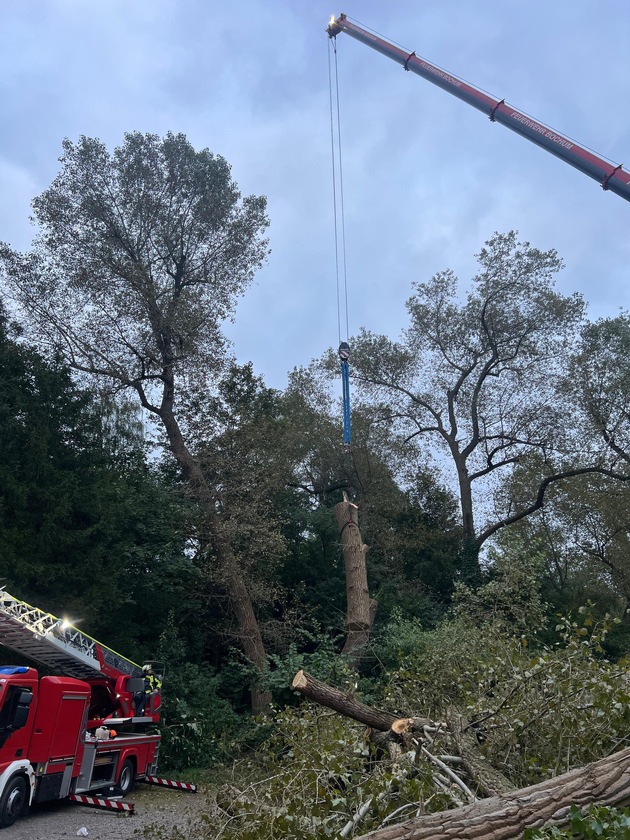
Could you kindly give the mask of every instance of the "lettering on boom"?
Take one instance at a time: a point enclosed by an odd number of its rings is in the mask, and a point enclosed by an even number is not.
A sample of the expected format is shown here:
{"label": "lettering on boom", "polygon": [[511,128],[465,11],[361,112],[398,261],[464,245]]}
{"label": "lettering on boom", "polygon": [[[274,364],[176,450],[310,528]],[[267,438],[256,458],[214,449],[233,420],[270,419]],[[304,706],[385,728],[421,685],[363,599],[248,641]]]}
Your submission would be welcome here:
{"label": "lettering on boom", "polygon": [[376,42],[378,39],[377,37],[363,29],[355,25],[355,29],[359,32],[365,37],[371,40]]}
{"label": "lettering on boom", "polygon": [[518,112],[513,111],[510,116],[527,127],[536,131],[548,139],[567,149],[572,149],[574,144],[569,141],[565,138],[559,135],[542,125],[526,117]]}
{"label": "lettering on boom", "polygon": [[416,59],[423,69],[441,78],[452,85],[460,88],[463,83],[449,74],[416,57]]}

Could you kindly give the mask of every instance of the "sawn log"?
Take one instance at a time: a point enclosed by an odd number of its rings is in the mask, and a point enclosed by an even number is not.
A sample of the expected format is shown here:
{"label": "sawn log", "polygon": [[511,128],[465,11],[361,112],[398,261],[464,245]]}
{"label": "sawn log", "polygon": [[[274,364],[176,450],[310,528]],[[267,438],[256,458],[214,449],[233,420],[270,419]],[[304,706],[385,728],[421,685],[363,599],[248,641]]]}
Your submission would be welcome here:
{"label": "sawn log", "polygon": [[630,747],[586,766],[530,787],[487,799],[453,810],[422,816],[401,824],[370,832],[355,840],[517,840],[526,829],[554,825],[565,825],[568,821],[569,809],[573,804],[581,808],[593,802],[616,807],[630,804]]}
{"label": "sawn log", "polygon": [[[586,766],[526,788],[506,791],[508,781],[495,769],[485,785],[487,790],[500,790],[504,792],[456,809],[418,817],[404,823],[373,831],[356,840],[518,840],[527,828],[567,824],[570,806],[585,807],[592,803],[614,806],[630,805],[630,747]],[[352,696],[326,684],[299,670],[293,681],[293,687],[307,698],[377,730],[401,735],[408,729],[419,731],[431,722],[422,718],[400,718],[390,713],[372,708],[355,700]],[[463,737],[461,721],[451,719],[449,728],[459,745],[466,765],[474,765],[473,776],[484,779],[487,764],[479,752],[479,764],[473,759],[470,738]]]}

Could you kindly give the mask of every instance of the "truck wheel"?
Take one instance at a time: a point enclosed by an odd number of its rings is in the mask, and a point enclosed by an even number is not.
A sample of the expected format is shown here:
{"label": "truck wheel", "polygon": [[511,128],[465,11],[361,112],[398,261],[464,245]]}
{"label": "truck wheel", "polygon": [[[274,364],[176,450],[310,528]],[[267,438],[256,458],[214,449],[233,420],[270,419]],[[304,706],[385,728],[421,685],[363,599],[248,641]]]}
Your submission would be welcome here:
{"label": "truck wheel", "polygon": [[133,789],[135,785],[135,766],[132,759],[128,759],[123,763],[118,782],[118,786],[123,797],[130,793]]}
{"label": "truck wheel", "polygon": [[27,805],[27,783],[24,776],[14,776],[8,782],[0,799],[0,828],[10,827],[25,810]]}

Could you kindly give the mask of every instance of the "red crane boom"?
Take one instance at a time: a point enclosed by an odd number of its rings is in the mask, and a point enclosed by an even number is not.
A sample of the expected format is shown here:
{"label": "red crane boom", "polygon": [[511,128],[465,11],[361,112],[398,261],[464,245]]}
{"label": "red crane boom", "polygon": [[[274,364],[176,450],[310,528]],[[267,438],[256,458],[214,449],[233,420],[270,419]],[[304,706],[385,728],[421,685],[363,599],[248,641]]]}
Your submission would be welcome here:
{"label": "red crane boom", "polygon": [[480,90],[418,56],[413,52],[409,53],[351,22],[344,13],[337,18],[331,20],[326,30],[332,39],[343,32],[399,63],[405,70],[413,72],[483,112],[493,121],[501,124],[546,150],[600,183],[604,190],[610,190],[630,202],[630,174],[620,165],[615,165],[519,111],[502,100],[497,100]]}

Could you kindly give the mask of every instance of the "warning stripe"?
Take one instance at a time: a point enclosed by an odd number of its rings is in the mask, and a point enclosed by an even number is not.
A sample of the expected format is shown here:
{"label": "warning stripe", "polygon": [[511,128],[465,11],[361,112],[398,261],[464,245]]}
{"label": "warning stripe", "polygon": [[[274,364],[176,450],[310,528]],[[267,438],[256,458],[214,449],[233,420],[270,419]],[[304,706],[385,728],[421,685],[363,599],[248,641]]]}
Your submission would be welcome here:
{"label": "warning stripe", "polygon": [[76,794],[70,794],[69,800],[77,803],[112,810],[117,810],[134,813],[134,804],[129,802],[125,802],[109,799]]}
{"label": "warning stripe", "polygon": [[197,786],[194,784],[174,780],[170,780],[152,776],[148,776],[143,780],[149,783],[184,790],[195,793],[197,792]]}

